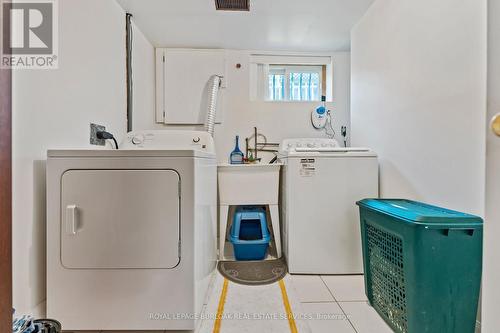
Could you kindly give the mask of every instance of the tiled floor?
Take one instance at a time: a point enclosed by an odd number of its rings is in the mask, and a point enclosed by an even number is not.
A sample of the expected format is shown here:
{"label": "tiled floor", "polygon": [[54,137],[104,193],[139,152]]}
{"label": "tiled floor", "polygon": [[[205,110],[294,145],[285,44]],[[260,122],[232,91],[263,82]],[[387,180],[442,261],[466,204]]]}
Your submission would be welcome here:
{"label": "tiled floor", "polygon": [[[284,279],[286,284],[294,315],[304,320],[297,319],[298,333],[392,333],[391,329],[367,303],[364,288],[363,276],[357,275],[323,276],[315,275],[293,275]],[[268,312],[282,310],[282,300],[277,285],[275,290],[270,287],[254,287],[231,284],[227,302],[227,308],[245,312],[255,307]],[[228,321],[224,322],[221,333],[265,332],[290,333],[287,323],[282,323],[247,321]],[[222,277],[218,277],[209,297],[206,311],[216,312],[221,290]],[[213,322],[201,322],[199,333],[212,332],[213,324]],[[106,331],[106,333],[135,333],[144,331]],[[155,331],[146,331],[150,333]]]}
{"label": "tiled floor", "polygon": [[357,275],[321,276],[307,275],[293,275],[291,279],[293,287],[301,303],[302,311],[310,318],[308,322],[311,329],[312,333],[328,333],[332,332],[341,333],[391,333],[392,331],[389,327],[380,317],[373,308],[368,305],[365,294],[363,276]]}

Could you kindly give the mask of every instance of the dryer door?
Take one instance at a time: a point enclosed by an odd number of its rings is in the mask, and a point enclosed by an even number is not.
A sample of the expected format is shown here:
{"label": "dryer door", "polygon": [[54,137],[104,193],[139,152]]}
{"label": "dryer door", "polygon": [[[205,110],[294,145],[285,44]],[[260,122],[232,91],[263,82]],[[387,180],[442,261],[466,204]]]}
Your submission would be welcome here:
{"label": "dryer door", "polygon": [[61,262],[66,268],[77,269],[161,268],[166,269],[175,267],[180,261],[179,245],[180,241],[180,179],[178,173],[172,170],[68,170],[63,174],[61,182]]}

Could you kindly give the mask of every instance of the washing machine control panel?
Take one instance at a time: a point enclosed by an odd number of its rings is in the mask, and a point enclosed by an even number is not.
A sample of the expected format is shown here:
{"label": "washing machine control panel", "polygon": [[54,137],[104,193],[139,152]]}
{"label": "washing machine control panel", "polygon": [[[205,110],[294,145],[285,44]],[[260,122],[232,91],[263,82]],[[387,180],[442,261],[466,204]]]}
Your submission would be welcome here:
{"label": "washing machine control panel", "polygon": [[335,148],[339,149],[339,144],[335,139],[319,138],[300,138],[296,139],[286,139],[281,143],[279,151],[285,153],[294,152],[313,152],[330,151]]}
{"label": "washing machine control panel", "polygon": [[206,132],[198,131],[163,130],[150,130],[148,131],[140,131],[128,133],[120,145],[120,149],[139,149],[162,150],[197,150],[211,153],[215,152],[213,140],[211,136]]}

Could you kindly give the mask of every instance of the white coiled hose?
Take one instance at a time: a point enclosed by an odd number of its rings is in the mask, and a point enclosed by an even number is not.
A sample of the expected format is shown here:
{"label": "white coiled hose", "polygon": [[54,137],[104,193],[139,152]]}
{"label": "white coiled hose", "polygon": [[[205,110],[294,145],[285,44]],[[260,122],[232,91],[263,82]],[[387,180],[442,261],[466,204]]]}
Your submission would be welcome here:
{"label": "white coiled hose", "polygon": [[212,75],[209,80],[211,83],[209,94],[208,108],[207,117],[205,125],[205,129],[213,138],[214,134],[214,130],[215,122],[217,107],[217,99],[222,77],[218,75]]}

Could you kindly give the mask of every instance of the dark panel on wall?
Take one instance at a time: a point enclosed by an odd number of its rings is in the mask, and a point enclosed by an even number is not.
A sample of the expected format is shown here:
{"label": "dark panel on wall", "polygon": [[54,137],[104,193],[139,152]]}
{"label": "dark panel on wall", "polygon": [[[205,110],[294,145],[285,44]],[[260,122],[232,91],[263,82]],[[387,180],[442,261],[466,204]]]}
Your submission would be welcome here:
{"label": "dark panel on wall", "polygon": [[[12,261],[11,257],[12,249],[11,233],[12,227],[12,221],[11,202],[12,198],[11,183],[11,101],[11,71],[7,69],[0,69],[0,324],[1,330],[6,332],[8,327],[12,327]],[[9,38],[9,31],[3,30],[3,40]]]}

